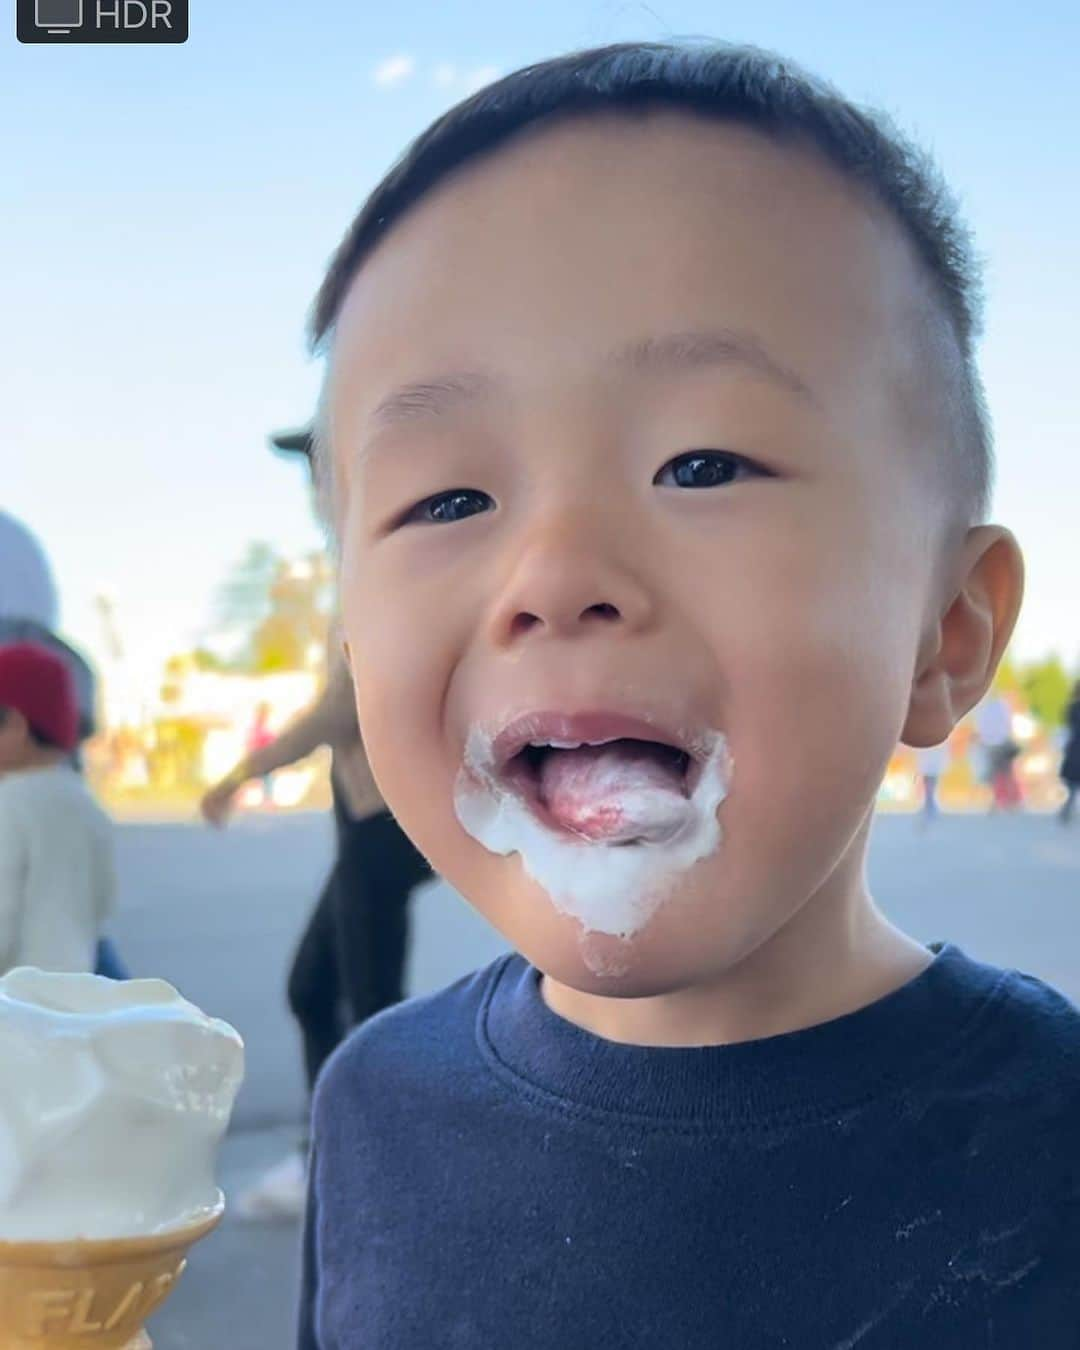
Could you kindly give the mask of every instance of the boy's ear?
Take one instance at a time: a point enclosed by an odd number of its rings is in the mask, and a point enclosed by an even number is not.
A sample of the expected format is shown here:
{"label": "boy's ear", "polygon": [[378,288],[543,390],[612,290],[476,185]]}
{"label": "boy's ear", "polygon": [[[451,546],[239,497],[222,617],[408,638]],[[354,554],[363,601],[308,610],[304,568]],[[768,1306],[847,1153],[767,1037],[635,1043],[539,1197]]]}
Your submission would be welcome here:
{"label": "boy's ear", "polygon": [[977,526],[968,531],[953,578],[954,591],[944,611],[923,636],[907,715],[900,739],[906,746],[925,747],[943,743],[959,720],[981,700],[991,684],[1000,661],[1011,638],[1022,601],[1024,585],[1024,560],[1014,535],[1001,526]]}

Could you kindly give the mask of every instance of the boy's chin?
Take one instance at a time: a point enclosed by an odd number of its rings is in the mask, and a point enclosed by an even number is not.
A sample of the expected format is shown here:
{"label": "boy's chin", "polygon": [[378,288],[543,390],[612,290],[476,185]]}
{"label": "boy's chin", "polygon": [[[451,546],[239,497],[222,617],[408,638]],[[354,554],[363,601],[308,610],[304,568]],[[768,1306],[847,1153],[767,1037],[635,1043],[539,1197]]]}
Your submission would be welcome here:
{"label": "boy's chin", "polygon": [[686,972],[679,976],[657,968],[646,956],[631,960],[620,954],[591,950],[587,955],[579,953],[576,959],[545,968],[540,966],[549,990],[555,985],[587,998],[617,1001],[659,998],[678,993],[695,983],[693,974]]}
{"label": "boy's chin", "polygon": [[628,939],[596,931],[585,931],[580,923],[562,915],[551,914],[542,924],[532,924],[527,934],[509,935],[517,950],[552,981],[586,995],[620,998],[644,998],[668,994],[698,983],[725,963],[724,952],[708,951],[708,971],[702,970],[703,947],[677,925],[665,924],[659,915]]}

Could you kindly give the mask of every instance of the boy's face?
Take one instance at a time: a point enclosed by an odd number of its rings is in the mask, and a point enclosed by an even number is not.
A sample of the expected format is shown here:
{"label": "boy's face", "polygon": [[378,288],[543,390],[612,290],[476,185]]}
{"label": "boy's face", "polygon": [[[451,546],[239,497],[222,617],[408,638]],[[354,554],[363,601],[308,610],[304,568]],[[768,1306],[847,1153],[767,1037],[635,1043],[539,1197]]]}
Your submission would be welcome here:
{"label": "boy's face", "polygon": [[[329,420],[339,495],[342,611],[367,752],[386,801],[432,864],[535,964],[582,991],[642,993],[730,967],[805,909],[803,923],[857,855],[881,777],[904,724],[922,641],[937,619],[934,490],[917,447],[933,433],[931,414],[920,410],[912,339],[923,289],[899,231],[817,160],[740,128],[664,113],[639,123],[616,118],[566,124],[465,169],[399,223],[354,280],[340,318],[330,372]],[[556,908],[514,855],[496,856],[467,834],[454,813],[454,790],[469,729],[533,709],[637,709],[725,734],[734,764],[718,849],[686,871],[649,925],[633,939],[631,968],[616,991],[582,962],[579,924]],[[683,334],[727,334],[732,341],[699,344],[694,360],[613,361],[632,344]],[[373,415],[394,389],[467,373],[454,390],[414,391],[394,417]],[[454,490],[468,495],[424,520],[422,503]]]}

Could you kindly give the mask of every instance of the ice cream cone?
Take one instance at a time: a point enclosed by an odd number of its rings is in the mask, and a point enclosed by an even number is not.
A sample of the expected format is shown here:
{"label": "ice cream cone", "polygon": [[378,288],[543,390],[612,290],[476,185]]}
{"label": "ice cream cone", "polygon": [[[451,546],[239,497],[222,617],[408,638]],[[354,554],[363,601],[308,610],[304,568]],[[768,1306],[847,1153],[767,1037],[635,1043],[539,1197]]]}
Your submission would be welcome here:
{"label": "ice cream cone", "polygon": [[113,1239],[0,1241],[0,1350],[151,1350],[152,1344],[144,1329],[145,1319],[165,1301],[185,1267],[188,1249],[217,1225],[225,1208],[222,1198],[215,1209],[188,1224],[150,1235]]}

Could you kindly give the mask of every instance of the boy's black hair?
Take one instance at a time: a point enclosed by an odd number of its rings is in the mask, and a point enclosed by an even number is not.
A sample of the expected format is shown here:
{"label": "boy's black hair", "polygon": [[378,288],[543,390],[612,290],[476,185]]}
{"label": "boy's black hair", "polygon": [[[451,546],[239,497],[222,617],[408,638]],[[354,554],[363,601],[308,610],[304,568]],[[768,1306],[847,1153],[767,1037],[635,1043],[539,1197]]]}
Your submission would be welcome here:
{"label": "boy's black hair", "polygon": [[752,127],[780,142],[808,146],[888,209],[905,231],[923,265],[954,338],[959,359],[940,362],[947,403],[954,413],[953,445],[936,454],[946,470],[954,510],[966,526],[983,519],[988,508],[993,464],[989,419],[974,358],[974,343],[981,329],[981,283],[970,235],[938,170],[926,154],[906,139],[884,115],[854,106],[824,81],[773,53],[753,47],[716,43],[623,43],[573,53],[526,67],[492,83],[450,109],[415,139],[367,199],[336,252],[314,303],[310,324],[311,347],[319,351],[333,328],[352,278],[383,236],[429,191],[461,165],[499,149],[519,133],[591,113],[677,110]]}

